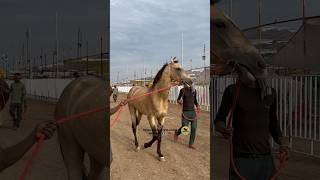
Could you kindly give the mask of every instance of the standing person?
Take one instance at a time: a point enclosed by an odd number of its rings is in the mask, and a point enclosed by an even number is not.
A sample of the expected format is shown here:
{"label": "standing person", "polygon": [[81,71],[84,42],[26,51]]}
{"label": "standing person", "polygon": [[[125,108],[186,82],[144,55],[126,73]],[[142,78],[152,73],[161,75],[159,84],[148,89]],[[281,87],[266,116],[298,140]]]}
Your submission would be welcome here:
{"label": "standing person", "polygon": [[183,106],[182,113],[182,121],[181,119],[182,126],[175,132],[174,141],[176,142],[178,141],[178,137],[181,133],[181,129],[186,126],[188,126],[190,122],[191,124],[191,132],[189,141],[189,145],[188,147],[192,149],[196,148],[193,146],[196,135],[197,121],[197,120],[195,108],[195,105],[198,111],[199,107],[196,95],[198,95],[196,91],[193,87],[191,80],[190,82],[184,82],[184,88],[181,89],[177,100],[179,104]]}
{"label": "standing person", "polygon": [[16,73],[14,76],[14,82],[11,84],[10,89],[10,115],[12,116],[13,120],[13,129],[15,129],[15,130],[20,127],[20,123],[22,118],[22,114],[23,104],[24,106],[24,111],[26,111],[26,107],[27,108],[25,96],[26,96],[26,89],[24,84],[20,81],[21,79],[22,78],[20,73]]}
{"label": "standing person", "polygon": [[116,85],[115,84],[113,90],[112,94],[113,92],[113,98],[115,103],[117,100],[118,94],[118,90]]}
{"label": "standing person", "polygon": [[[280,153],[284,152],[288,153],[289,148],[282,135],[276,113],[277,106],[276,97],[276,91],[271,88],[267,88],[267,94],[262,98],[260,89],[253,75],[248,72],[248,77],[242,74],[239,78],[240,83],[234,84],[229,86],[225,89],[220,107],[215,120],[214,119],[215,130],[223,135],[226,139],[230,139],[232,137],[231,141],[233,148],[233,157],[234,163],[240,175],[246,179],[263,180],[268,180],[275,174],[275,167],[271,151],[269,140],[271,135],[275,142],[280,145]],[[236,103],[233,112],[233,129],[226,127],[226,119],[229,113],[233,103]],[[232,180],[237,180],[241,178],[236,173],[235,169],[230,164],[229,179]]]}

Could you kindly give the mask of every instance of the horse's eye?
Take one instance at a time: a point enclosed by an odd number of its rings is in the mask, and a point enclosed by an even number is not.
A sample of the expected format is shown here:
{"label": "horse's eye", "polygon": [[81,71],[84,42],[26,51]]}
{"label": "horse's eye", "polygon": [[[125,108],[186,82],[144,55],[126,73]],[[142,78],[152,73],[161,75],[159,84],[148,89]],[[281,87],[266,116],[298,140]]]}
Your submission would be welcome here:
{"label": "horse's eye", "polygon": [[177,71],[181,71],[183,69],[179,68],[176,68]]}
{"label": "horse's eye", "polygon": [[215,25],[218,29],[222,29],[226,28],[226,24],[222,21],[217,21],[215,24]]}

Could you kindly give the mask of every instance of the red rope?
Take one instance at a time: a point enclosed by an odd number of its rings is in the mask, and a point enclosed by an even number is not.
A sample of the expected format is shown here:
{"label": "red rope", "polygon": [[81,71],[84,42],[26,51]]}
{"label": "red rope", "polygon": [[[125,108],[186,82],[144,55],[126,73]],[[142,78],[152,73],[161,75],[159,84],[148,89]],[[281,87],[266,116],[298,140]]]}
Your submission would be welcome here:
{"label": "red rope", "polygon": [[[23,170],[20,175],[19,180],[25,180],[29,171],[30,171],[32,164],[34,160],[38,154],[44,142],[44,136],[43,134],[39,134],[37,135],[38,139],[37,142],[32,149],[32,152],[31,157],[27,162],[25,165]],[[56,120],[57,124],[59,124],[76,119],[87,116],[94,113],[100,112],[105,110],[110,107],[107,105],[103,107],[101,107],[95,108],[85,112],[80,112],[82,113],[72,115]],[[151,95],[152,94],[164,91],[169,89],[174,85],[170,85],[169,87],[162,88],[154,90],[139,96],[133,97],[127,100],[127,102],[135,100],[142,97]],[[122,105],[118,111],[116,118],[113,120],[112,121],[110,126],[113,127],[117,120],[119,119],[120,115],[120,114],[124,108]]]}
{"label": "red rope", "polygon": [[44,136],[45,135],[41,134],[36,135],[38,136],[38,140],[34,147],[32,151],[31,157],[27,162],[25,165],[24,169],[23,170],[20,175],[19,180],[25,180],[27,175],[31,168],[33,162],[39,152],[42,147],[42,146],[44,143]]}

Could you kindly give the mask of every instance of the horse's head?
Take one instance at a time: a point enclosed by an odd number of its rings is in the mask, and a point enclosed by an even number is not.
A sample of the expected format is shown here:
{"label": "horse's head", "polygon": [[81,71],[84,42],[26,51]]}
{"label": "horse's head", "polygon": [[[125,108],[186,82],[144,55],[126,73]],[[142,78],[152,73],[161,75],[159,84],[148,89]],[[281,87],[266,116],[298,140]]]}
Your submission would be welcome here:
{"label": "horse's head", "polygon": [[171,81],[181,82],[184,81],[191,81],[191,79],[189,75],[187,73],[181,66],[176,59],[176,57],[175,57],[171,59],[170,63],[168,63],[167,67],[168,71]]}
{"label": "horse's head", "polygon": [[265,77],[266,73],[266,64],[262,57],[258,51],[249,41],[244,35],[238,27],[221,11],[216,7],[216,1],[214,0],[211,3],[210,11],[211,15],[211,54],[212,62],[216,65],[213,68],[213,73],[217,75],[224,75],[229,74],[234,71],[239,74],[240,78],[243,82],[248,83],[260,78]]}

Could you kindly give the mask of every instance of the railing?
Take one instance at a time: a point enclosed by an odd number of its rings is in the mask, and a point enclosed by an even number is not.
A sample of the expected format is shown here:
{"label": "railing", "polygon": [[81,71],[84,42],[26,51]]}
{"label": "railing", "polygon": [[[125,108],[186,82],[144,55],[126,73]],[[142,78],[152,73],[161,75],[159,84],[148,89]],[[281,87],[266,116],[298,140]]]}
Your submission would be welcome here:
{"label": "railing", "polygon": [[[305,144],[301,150],[301,146],[298,151],[302,151],[310,155],[319,156],[320,152],[319,148],[314,147],[320,145],[320,76],[286,76],[284,77],[272,77],[268,79],[270,86],[276,90],[277,96],[277,115],[283,135],[290,138],[292,148],[299,147],[295,144],[298,140],[305,140],[306,146]],[[224,89],[229,85],[236,82],[234,77],[212,77],[211,82],[211,90],[212,94],[211,101],[213,105],[212,108],[212,119],[214,119],[220,105]],[[305,152],[306,148],[308,152]]]}
{"label": "railing", "polygon": [[[21,81],[25,84],[27,93],[27,96],[32,97],[39,99],[41,99],[53,101],[57,101],[59,98],[63,90],[72,80],[73,79],[22,79]],[[9,85],[13,81],[7,81]]]}

